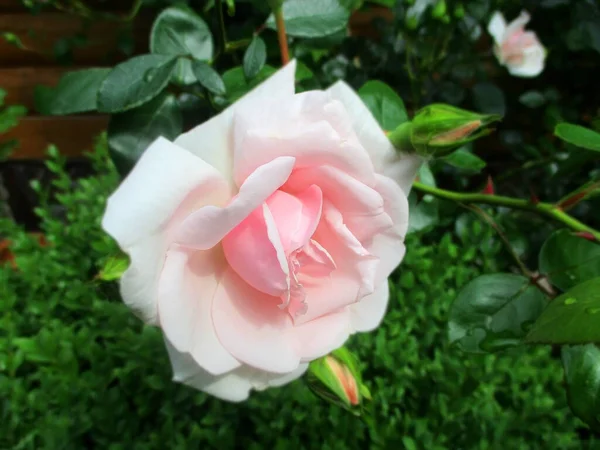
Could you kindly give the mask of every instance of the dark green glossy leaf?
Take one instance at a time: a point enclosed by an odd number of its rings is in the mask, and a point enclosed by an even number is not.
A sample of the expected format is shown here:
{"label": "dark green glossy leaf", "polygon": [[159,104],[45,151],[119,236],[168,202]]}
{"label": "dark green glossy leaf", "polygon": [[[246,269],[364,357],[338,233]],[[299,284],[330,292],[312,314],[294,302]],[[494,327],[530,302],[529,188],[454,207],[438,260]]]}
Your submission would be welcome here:
{"label": "dark green glossy leaf", "polygon": [[567,230],[558,230],[549,237],[541,248],[539,256],[539,269],[541,273],[547,276],[552,284],[565,291],[587,280],[600,276],[600,245],[596,244],[574,234]]}
{"label": "dark green glossy leaf", "polygon": [[265,42],[258,36],[254,36],[251,43],[246,49],[243,60],[243,68],[245,77],[249,80],[252,80],[260,71],[265,66],[267,55]]}
{"label": "dark green glossy leaf", "polygon": [[192,63],[192,69],[198,82],[211,92],[218,95],[225,95],[226,91],[225,84],[220,76],[213,68],[203,61],[194,60]]}
{"label": "dark green glossy leaf", "polygon": [[36,86],[35,93],[35,104],[36,108],[41,114],[50,115],[62,115],[92,111],[97,109],[97,101],[99,88],[104,79],[107,77],[111,70],[107,68],[93,68],[69,72],[62,76],[56,87]]}
{"label": "dark green glossy leaf", "polygon": [[449,338],[451,342],[456,344],[464,351],[475,353],[482,353],[491,352],[520,345],[529,328],[539,316],[547,303],[547,299],[539,289],[531,284],[527,278],[517,275],[500,273],[479,276],[467,284],[460,292],[452,305],[449,320]]}
{"label": "dark green glossy leaf", "polygon": [[555,126],[554,134],[561,139],[573,145],[595,151],[600,151],[600,133],[581,126],[567,123],[561,123]]}
{"label": "dark green glossy leaf", "polygon": [[409,119],[402,99],[397,95],[395,91],[386,84],[382,82],[374,80],[366,83],[359,89],[358,94],[384,130],[391,131]]}
{"label": "dark green glossy leaf", "polygon": [[142,105],[157,96],[167,85],[177,62],[175,57],[162,55],[140,55],[116,66],[101,83],[98,95],[98,111],[112,113],[122,112]]}
{"label": "dark green glossy leaf", "polygon": [[[283,13],[285,24],[287,34],[291,36],[309,38],[321,37],[330,35],[345,28],[347,25],[349,17],[349,11],[336,0],[287,0],[283,5]],[[275,21],[273,14],[267,20],[266,24],[269,28],[276,29]]]}
{"label": "dark green glossy leaf", "polygon": [[[187,55],[199,60],[210,60],[213,56],[214,47],[212,35],[209,28],[202,18],[189,8],[181,6],[167,8],[159,14],[153,25],[150,36],[150,48],[152,53],[164,55],[177,56]],[[186,85],[194,83],[196,79],[191,67],[191,60],[184,58],[179,58],[173,78],[175,82]]]}
{"label": "dark green glossy leaf", "polygon": [[460,148],[455,151],[447,156],[441,159],[447,163],[455,167],[462,169],[471,171],[478,172],[486,166],[486,162],[477,156],[462,148]]}
{"label": "dark green glossy leaf", "polygon": [[112,116],[108,128],[108,139],[110,155],[120,173],[124,175],[128,173],[148,146],[157,138],[161,136],[171,140],[175,139],[182,131],[182,120],[180,108],[174,96],[167,93],[163,93],[140,108]]}
{"label": "dark green glossy leaf", "polygon": [[256,76],[256,77],[249,81],[245,77],[243,69],[241,66],[235,67],[225,72],[222,77],[227,90],[227,97],[230,102],[234,102],[263,81],[277,70],[273,67],[266,64]]}
{"label": "dark green glossy leaf", "polygon": [[565,373],[565,379],[567,387],[567,398],[573,413],[589,425],[595,431],[600,432],[600,349],[592,344],[581,346],[563,347],[562,352],[562,360]]}
{"label": "dark green glossy leaf", "polygon": [[578,285],[552,301],[536,322],[527,337],[527,342],[542,343],[567,344],[600,343],[600,276]]}

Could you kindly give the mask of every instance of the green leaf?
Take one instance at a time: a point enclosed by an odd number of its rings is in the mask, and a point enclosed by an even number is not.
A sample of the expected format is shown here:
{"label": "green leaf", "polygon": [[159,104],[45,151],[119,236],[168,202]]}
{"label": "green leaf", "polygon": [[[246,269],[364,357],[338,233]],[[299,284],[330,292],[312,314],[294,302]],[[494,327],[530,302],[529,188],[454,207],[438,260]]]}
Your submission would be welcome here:
{"label": "green leaf", "polygon": [[[186,55],[198,60],[210,60],[213,56],[214,47],[212,35],[208,26],[200,16],[185,6],[169,7],[161,12],[154,22],[150,36],[150,49],[152,53],[173,56],[181,56]],[[196,80],[191,65],[191,61],[180,57],[173,77],[175,82],[186,85],[193,84]]]}
{"label": "green leaf", "polygon": [[596,244],[563,229],[555,232],[544,242],[539,255],[539,271],[549,279],[552,284],[565,291],[587,280],[600,276],[600,245]]}
{"label": "green leaf", "polygon": [[345,8],[351,12],[361,8],[362,7],[365,0],[339,0],[339,3]]}
{"label": "green leaf", "polygon": [[226,91],[225,84],[220,76],[213,68],[203,61],[194,60],[192,63],[192,69],[198,82],[208,90],[217,95],[225,95]]}
{"label": "green leaf", "polygon": [[296,69],[295,80],[298,82],[306,80],[311,79],[315,76],[311,69],[306,66],[303,62],[299,61],[298,60]]}
{"label": "green leaf", "polygon": [[541,106],[546,102],[546,97],[540,92],[535,90],[531,90],[524,93],[519,97],[519,102],[524,105],[530,108],[537,108]]}
{"label": "green leaf", "polygon": [[409,211],[410,209],[408,234],[424,230],[433,226],[439,222],[439,216],[438,203],[437,199],[425,197],[419,202],[417,200],[417,196],[415,192],[411,192],[409,195]]}
{"label": "green leaf", "polygon": [[451,342],[456,344],[464,351],[475,353],[482,353],[491,352],[520,345],[529,328],[542,312],[547,302],[546,297],[538,288],[530,284],[529,280],[523,276],[499,273],[479,276],[467,284],[459,293],[452,305],[449,318],[449,338]]}
{"label": "green leaf", "polygon": [[150,102],[139,108],[120,114],[112,115],[108,129],[108,139],[110,156],[122,176],[128,173],[149,145],[157,138],[161,136],[171,140],[176,138],[182,131],[182,120],[180,108],[174,96],[165,92],[161,94]]}
{"label": "green leaf", "polygon": [[230,102],[234,102],[260,83],[265,80],[277,70],[273,66],[265,65],[257,75],[251,80],[247,80],[244,74],[243,68],[240,66],[230,69],[224,73],[222,77],[227,91],[227,97]]}
{"label": "green leaf", "polygon": [[25,45],[22,42],[19,36],[11,32],[2,32],[4,33],[0,33],[0,36],[8,43],[20,49],[26,49]]}
{"label": "green leaf", "polygon": [[140,55],[116,66],[108,75],[101,84],[98,94],[98,110],[102,112],[113,113],[121,112],[141,106],[160,94],[167,85],[177,62],[175,57],[162,55]]}
{"label": "green leaf", "polygon": [[0,142],[0,162],[7,159],[12,153],[12,152],[18,145],[18,141],[15,139],[11,139],[6,141]]}
{"label": "green leaf", "polygon": [[245,77],[249,80],[253,79],[265,65],[267,56],[265,42],[258,36],[254,36],[252,41],[245,51],[243,62],[243,68]]}
{"label": "green leaf", "polygon": [[486,162],[477,156],[471,153],[463,148],[460,148],[452,153],[440,159],[453,166],[458,168],[476,172],[478,172],[486,166]]}
{"label": "green leaf", "polygon": [[384,130],[391,131],[409,119],[403,102],[393,89],[383,82],[374,80],[366,82],[359,90],[358,94]]}
{"label": "green leaf", "polygon": [[486,82],[482,82],[475,85],[472,90],[474,98],[474,104],[479,112],[494,114],[504,115],[506,110],[505,98],[502,90],[492,83]]}
{"label": "green leaf", "polygon": [[594,131],[581,126],[567,123],[558,123],[555,128],[554,134],[561,139],[573,145],[595,151],[600,151],[600,133]]}
{"label": "green leaf", "polygon": [[576,286],[552,301],[539,318],[529,333],[526,341],[536,343],[571,344],[600,343],[600,276]]}
{"label": "green leaf", "polygon": [[[311,38],[327,36],[344,29],[347,25],[349,17],[349,11],[336,0],[287,0],[283,5],[282,10],[285,23],[286,31],[289,36]],[[268,28],[276,29],[275,20],[273,14],[268,19],[266,23]]]}
{"label": "green leaf", "polygon": [[69,72],[63,75],[56,87],[36,86],[35,93],[35,104],[36,108],[41,114],[50,115],[64,115],[96,110],[99,87],[103,81],[112,70],[108,68],[93,68]]}
{"label": "green leaf", "polygon": [[0,133],[3,133],[18,125],[20,118],[27,114],[27,110],[24,106],[20,105],[12,105],[14,106],[9,106],[0,111]]}
{"label": "green leaf", "polygon": [[592,344],[582,346],[562,347],[562,360],[565,373],[565,379],[567,387],[567,399],[573,413],[585,422],[596,432],[600,432],[600,349]]}
{"label": "green leaf", "polygon": [[101,270],[98,274],[96,278],[103,281],[113,281],[119,279],[123,274],[127,268],[129,264],[129,258],[125,255],[121,255],[108,258]]}

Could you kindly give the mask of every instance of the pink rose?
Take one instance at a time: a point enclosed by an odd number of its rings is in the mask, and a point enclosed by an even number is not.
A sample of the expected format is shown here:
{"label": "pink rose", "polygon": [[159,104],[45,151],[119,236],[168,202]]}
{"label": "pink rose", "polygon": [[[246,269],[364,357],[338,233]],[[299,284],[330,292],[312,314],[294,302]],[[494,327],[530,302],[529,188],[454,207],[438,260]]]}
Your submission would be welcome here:
{"label": "pink rose", "polygon": [[417,157],[399,157],[371,114],[351,88],[341,81],[325,91],[294,93],[295,62],[289,64],[225,111],[171,142],[161,137],[152,144],[108,202],[102,226],[130,256],[132,263],[120,281],[123,301],[148,323],[161,326],[174,371],[174,379],[226,400],[239,401],[246,399],[250,390],[282,385],[302,375],[309,362],[341,346],[352,332],[374,330],[383,318],[388,300],[387,278],[403,258],[408,219],[407,194],[421,160]]}
{"label": "pink rose", "polygon": [[495,12],[488,26],[488,31],[495,40],[494,52],[500,64],[505,65],[510,73],[515,76],[524,77],[534,77],[540,74],[544,68],[544,63],[546,56],[546,51],[534,32],[529,31],[525,31],[525,25],[530,21],[530,16],[526,11],[522,11],[519,17],[507,25],[503,15],[499,12]]}

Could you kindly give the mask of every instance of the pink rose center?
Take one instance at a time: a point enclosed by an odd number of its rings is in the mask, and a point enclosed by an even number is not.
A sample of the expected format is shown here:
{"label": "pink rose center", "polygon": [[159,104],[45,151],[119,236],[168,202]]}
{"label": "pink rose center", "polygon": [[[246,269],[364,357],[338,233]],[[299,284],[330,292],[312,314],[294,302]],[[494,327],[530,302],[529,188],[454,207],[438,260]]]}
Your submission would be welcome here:
{"label": "pink rose center", "polygon": [[314,184],[295,196],[278,189],[259,207],[225,236],[222,242],[225,256],[231,268],[248,284],[261,292],[280,299],[280,307],[286,309],[293,318],[306,313],[307,309],[305,283],[314,284],[335,270],[336,265],[330,254],[313,237],[321,218],[323,199],[321,189]]}

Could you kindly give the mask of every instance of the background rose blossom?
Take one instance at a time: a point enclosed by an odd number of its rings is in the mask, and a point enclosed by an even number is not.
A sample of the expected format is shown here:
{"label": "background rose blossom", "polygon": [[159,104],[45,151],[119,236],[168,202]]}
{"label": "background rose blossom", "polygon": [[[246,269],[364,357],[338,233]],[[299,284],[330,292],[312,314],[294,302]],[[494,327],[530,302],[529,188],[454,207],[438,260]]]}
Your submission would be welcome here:
{"label": "background rose blossom", "polygon": [[546,51],[534,31],[525,31],[525,25],[530,21],[530,15],[524,10],[517,18],[507,25],[506,21],[501,13],[497,11],[493,15],[488,26],[488,30],[494,39],[495,43],[494,52],[500,63],[506,66],[508,70],[512,75],[522,77],[534,77],[538,75],[543,71],[546,55]]}
{"label": "background rose blossom", "polygon": [[327,90],[294,94],[295,61],[291,63],[227,110],[172,142],[160,138],[149,147],[130,175],[110,198],[102,225],[131,257],[131,265],[121,280],[122,299],[146,321],[162,327],[174,371],[174,379],[230,401],[245,400],[251,388],[258,389],[284,384],[302,375],[308,362],[337,349],[353,332],[373,330],[381,322],[389,298],[387,278],[403,257],[408,218],[407,194],[421,159],[415,156],[400,158],[360,98],[342,81]]}

